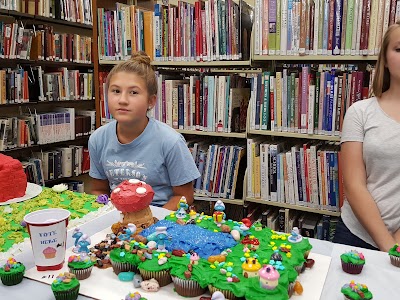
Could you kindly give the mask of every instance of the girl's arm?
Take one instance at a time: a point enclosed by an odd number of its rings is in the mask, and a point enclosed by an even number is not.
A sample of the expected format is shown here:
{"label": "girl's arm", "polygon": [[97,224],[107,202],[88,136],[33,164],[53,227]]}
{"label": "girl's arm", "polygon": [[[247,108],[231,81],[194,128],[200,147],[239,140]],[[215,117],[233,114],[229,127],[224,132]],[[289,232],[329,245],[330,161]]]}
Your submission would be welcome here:
{"label": "girl's arm", "polygon": [[99,195],[104,194],[110,195],[110,191],[109,184],[108,180],[103,180],[99,179],[91,178],[91,194],[95,195]]}
{"label": "girl's arm", "polygon": [[387,251],[395,244],[395,240],[387,228],[383,221],[378,208],[367,188],[366,179],[366,171],[363,159],[363,144],[360,142],[344,142],[341,146],[341,156],[342,160],[341,164],[343,172],[344,188],[347,199],[356,217],[378,246],[381,251]]}
{"label": "girl's arm", "polygon": [[189,182],[185,184],[180,186],[176,186],[172,187],[173,193],[173,195],[169,200],[163,207],[164,208],[175,211],[177,210],[178,204],[182,196],[186,196],[187,204],[190,205],[193,203],[194,199],[194,193],[193,182]]}

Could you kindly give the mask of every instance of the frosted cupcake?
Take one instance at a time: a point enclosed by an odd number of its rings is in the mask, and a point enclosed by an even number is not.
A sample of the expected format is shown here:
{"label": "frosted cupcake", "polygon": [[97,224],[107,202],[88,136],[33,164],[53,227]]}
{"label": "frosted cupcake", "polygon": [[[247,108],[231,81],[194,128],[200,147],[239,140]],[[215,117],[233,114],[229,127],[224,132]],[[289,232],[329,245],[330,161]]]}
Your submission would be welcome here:
{"label": "frosted cupcake", "polygon": [[373,296],[366,285],[364,284],[356,283],[352,281],[348,284],[346,284],[340,289],[344,296],[344,299],[357,300],[369,300],[373,298]]}
{"label": "frosted cupcake", "polygon": [[400,248],[399,244],[396,243],[389,251],[390,261],[391,259],[391,264],[397,267],[400,267]]}
{"label": "frosted cupcake", "polygon": [[22,281],[25,270],[25,266],[21,263],[17,262],[14,258],[9,258],[6,262],[3,267],[0,268],[0,277],[3,284],[7,286],[10,286],[18,284]]}
{"label": "frosted cupcake", "polygon": [[90,275],[92,271],[94,263],[91,260],[89,256],[85,255],[73,255],[68,258],[68,267],[70,272],[76,275],[77,280],[82,280],[87,279]]}
{"label": "frosted cupcake", "polygon": [[343,271],[350,274],[360,274],[365,264],[365,258],[363,254],[355,250],[351,250],[351,251],[344,253],[340,256]]}
{"label": "frosted cupcake", "polygon": [[65,273],[60,273],[53,282],[51,286],[51,288],[56,299],[57,300],[76,300],[78,297],[79,292],[80,284],[78,280],[75,275],[75,274],[67,272],[63,272]]}

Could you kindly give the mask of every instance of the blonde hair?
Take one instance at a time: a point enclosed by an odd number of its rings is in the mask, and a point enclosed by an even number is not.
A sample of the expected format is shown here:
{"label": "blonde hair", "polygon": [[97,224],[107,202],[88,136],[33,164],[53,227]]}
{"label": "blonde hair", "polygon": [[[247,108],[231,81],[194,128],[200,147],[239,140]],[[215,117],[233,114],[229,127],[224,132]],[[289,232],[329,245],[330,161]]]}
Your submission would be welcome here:
{"label": "blonde hair", "polygon": [[112,77],[117,73],[122,72],[132,73],[140,77],[145,81],[147,90],[149,96],[157,95],[157,82],[156,78],[155,73],[150,63],[151,63],[150,57],[143,51],[140,51],[133,54],[129,60],[124,61],[113,67],[107,77],[106,82],[106,88],[107,92]]}
{"label": "blonde hair", "polygon": [[375,75],[373,79],[373,84],[372,88],[373,92],[376,97],[381,97],[383,93],[389,89],[390,85],[390,75],[389,71],[387,67],[387,52],[390,41],[390,36],[394,30],[400,28],[400,20],[388,27],[388,28],[382,40],[381,48],[378,57],[376,65]]}

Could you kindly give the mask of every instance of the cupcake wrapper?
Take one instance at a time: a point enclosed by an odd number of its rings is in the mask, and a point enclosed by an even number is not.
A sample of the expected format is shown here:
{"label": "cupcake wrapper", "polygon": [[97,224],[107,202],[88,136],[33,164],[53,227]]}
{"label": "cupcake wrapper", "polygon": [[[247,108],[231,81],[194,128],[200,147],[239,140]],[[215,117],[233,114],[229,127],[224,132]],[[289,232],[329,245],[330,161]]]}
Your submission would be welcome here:
{"label": "cupcake wrapper", "polygon": [[115,262],[111,260],[111,263],[114,271],[117,276],[120,272],[126,272],[131,271],[135,273],[138,273],[138,271],[137,267],[127,262],[124,263],[120,262]]}
{"label": "cupcake wrapper", "polygon": [[295,283],[293,282],[291,283],[289,283],[288,290],[288,295],[290,299],[293,294],[294,292],[294,287]]}
{"label": "cupcake wrapper", "polygon": [[394,256],[395,255],[390,255],[391,264],[397,267],[400,267],[400,257]]}
{"label": "cupcake wrapper", "polygon": [[300,274],[303,270],[304,263],[300,265],[294,267],[298,274],[300,275]]}
{"label": "cupcake wrapper", "polygon": [[310,251],[311,250],[306,251],[304,254],[304,258],[307,259],[309,255]]}
{"label": "cupcake wrapper", "polygon": [[11,274],[5,274],[1,275],[1,280],[4,285],[9,286],[10,286],[18,284],[22,281],[24,274],[24,272],[19,272],[21,273]]}
{"label": "cupcake wrapper", "polygon": [[79,283],[76,287],[70,290],[66,291],[53,291],[54,297],[55,295],[56,300],[76,300],[78,297],[80,284]]}
{"label": "cupcake wrapper", "polygon": [[344,272],[355,275],[356,274],[360,274],[363,268],[363,265],[359,265],[351,263],[346,263],[342,261],[342,268]]}
{"label": "cupcake wrapper", "polygon": [[149,280],[152,278],[156,279],[160,286],[161,287],[165,286],[171,283],[172,281],[169,271],[165,270],[157,271],[148,271],[143,269],[139,269],[139,271],[141,275],[144,280]]}
{"label": "cupcake wrapper", "polygon": [[69,268],[69,272],[75,274],[77,279],[79,280],[83,280],[88,278],[92,272],[93,266],[90,267],[85,269],[75,269]]}
{"label": "cupcake wrapper", "polygon": [[201,287],[196,281],[188,279],[182,279],[178,277],[174,276],[172,276],[172,280],[174,284],[175,290],[180,296],[187,297],[197,297],[203,294],[206,290],[206,288],[201,288]]}
{"label": "cupcake wrapper", "polygon": [[236,300],[237,298],[233,293],[233,292],[226,290],[222,290],[215,287],[211,285],[208,285],[209,290],[212,295],[215,291],[220,291],[224,295],[226,299],[232,300]]}

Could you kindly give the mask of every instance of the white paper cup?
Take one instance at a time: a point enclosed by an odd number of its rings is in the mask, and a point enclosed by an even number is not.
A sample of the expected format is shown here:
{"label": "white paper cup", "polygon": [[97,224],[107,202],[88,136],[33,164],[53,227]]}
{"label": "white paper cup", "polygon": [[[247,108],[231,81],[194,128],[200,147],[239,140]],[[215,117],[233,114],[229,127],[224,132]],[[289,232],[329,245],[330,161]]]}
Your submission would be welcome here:
{"label": "white paper cup", "polygon": [[62,268],[65,260],[67,229],[68,221],[70,214],[69,210],[55,208],[53,209],[45,209],[36,211],[28,214],[24,217],[30,237],[35,263],[38,271],[53,270],[58,270]]}

